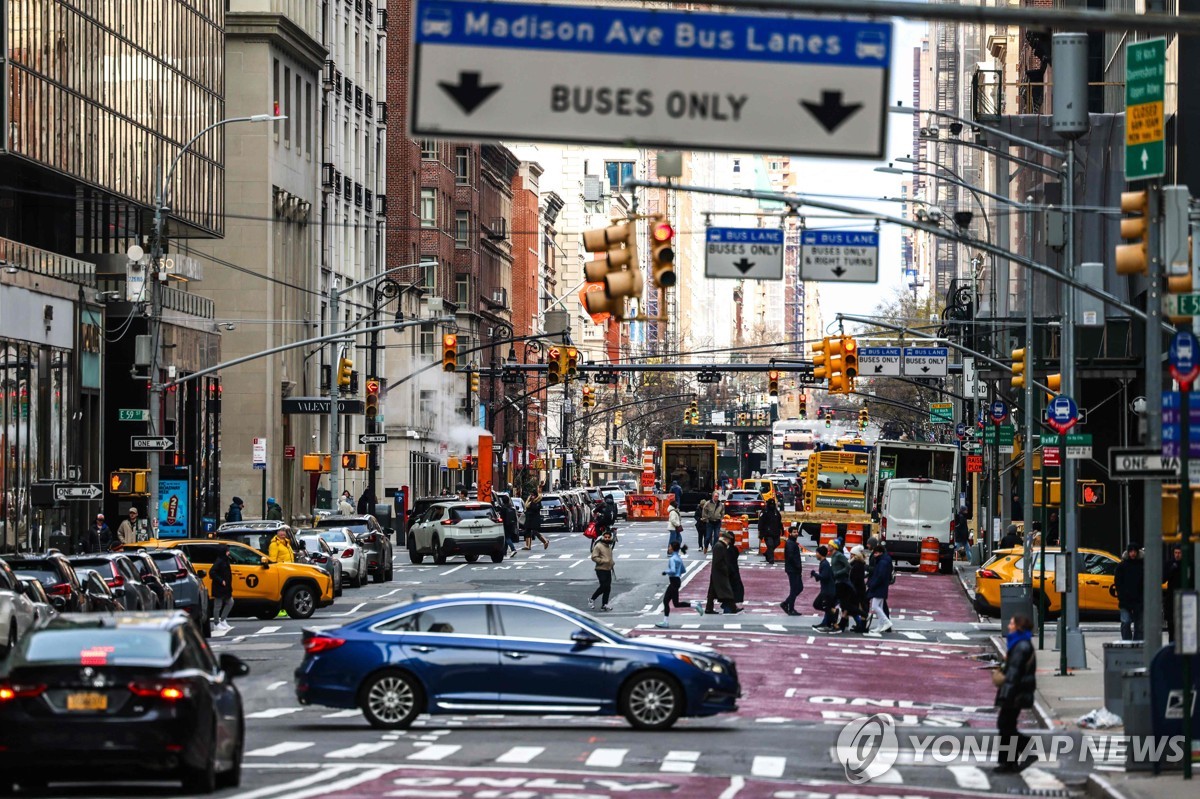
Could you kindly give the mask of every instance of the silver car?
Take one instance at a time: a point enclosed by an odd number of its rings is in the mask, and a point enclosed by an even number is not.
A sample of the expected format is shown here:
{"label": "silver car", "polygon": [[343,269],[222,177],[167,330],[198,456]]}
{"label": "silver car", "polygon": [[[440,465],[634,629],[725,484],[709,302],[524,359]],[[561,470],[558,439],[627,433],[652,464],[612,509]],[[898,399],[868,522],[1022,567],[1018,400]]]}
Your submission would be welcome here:
{"label": "silver car", "polygon": [[308,555],[308,562],[326,572],[331,577],[334,597],[342,596],[344,583],[344,574],[338,552],[324,539],[316,533],[309,535],[301,535],[297,537]]}
{"label": "silver car", "polygon": [[363,546],[358,543],[353,533],[348,528],[310,528],[297,531],[301,537],[318,536],[329,544],[336,553],[342,567],[342,580],[351,587],[365,586],[369,578],[366,552]]}

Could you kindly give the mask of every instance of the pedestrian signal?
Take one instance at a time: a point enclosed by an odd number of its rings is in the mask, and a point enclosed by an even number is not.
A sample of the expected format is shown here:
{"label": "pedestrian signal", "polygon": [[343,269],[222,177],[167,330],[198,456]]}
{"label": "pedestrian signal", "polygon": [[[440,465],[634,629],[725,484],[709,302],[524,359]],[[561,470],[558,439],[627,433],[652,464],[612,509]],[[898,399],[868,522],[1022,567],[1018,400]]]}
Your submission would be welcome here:
{"label": "pedestrian signal", "polygon": [[1084,481],[1080,483],[1080,494],[1079,505],[1083,507],[1088,507],[1101,506],[1105,504],[1106,492],[1105,494],[1106,485],[1101,482]]}

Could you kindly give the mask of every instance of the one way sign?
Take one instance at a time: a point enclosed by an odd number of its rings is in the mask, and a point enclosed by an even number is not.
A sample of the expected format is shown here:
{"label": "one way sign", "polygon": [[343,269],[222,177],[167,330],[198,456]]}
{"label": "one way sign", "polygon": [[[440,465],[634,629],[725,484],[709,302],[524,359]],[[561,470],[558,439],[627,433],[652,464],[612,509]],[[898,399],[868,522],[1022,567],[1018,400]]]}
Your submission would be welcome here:
{"label": "one way sign", "polygon": [[131,451],[168,451],[175,448],[175,437],[171,436],[151,437],[143,437],[133,436],[131,439]]}
{"label": "one way sign", "polygon": [[82,500],[92,500],[100,498],[103,493],[101,485],[94,484],[60,484],[54,486],[54,493],[56,501]]}

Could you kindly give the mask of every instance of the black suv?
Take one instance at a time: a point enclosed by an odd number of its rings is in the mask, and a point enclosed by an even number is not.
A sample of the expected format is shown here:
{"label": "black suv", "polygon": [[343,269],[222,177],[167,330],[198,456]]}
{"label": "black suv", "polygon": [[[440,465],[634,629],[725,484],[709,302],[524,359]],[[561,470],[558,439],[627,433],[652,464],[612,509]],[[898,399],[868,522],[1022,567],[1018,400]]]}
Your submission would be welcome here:
{"label": "black suv", "polygon": [[391,537],[393,530],[382,527],[374,516],[367,514],[362,515],[329,515],[318,518],[314,526],[318,528],[341,527],[347,528],[366,551],[368,572],[376,582],[390,581],[393,577],[393,546]]}
{"label": "black suv", "polygon": [[114,594],[127,610],[156,610],[160,609],[158,596],[142,578],[137,566],[123,553],[109,553],[71,556],[68,560],[78,572],[89,571],[97,572],[112,590]]}
{"label": "black suv", "polygon": [[85,592],[80,578],[65,556],[57,551],[44,554],[33,554],[7,557],[6,561],[12,570],[22,577],[34,578],[41,583],[53,606],[62,613],[75,612],[87,613],[91,611],[91,604]]}

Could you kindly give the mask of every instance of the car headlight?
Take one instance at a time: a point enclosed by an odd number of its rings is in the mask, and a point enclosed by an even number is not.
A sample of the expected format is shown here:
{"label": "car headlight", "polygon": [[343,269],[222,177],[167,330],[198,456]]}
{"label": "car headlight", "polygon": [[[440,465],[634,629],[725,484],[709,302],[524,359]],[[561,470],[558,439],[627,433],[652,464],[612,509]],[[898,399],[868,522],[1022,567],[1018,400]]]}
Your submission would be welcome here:
{"label": "car headlight", "polygon": [[718,674],[722,674],[726,672],[726,667],[722,663],[711,658],[693,654],[681,653],[676,652],[675,657],[701,670]]}

